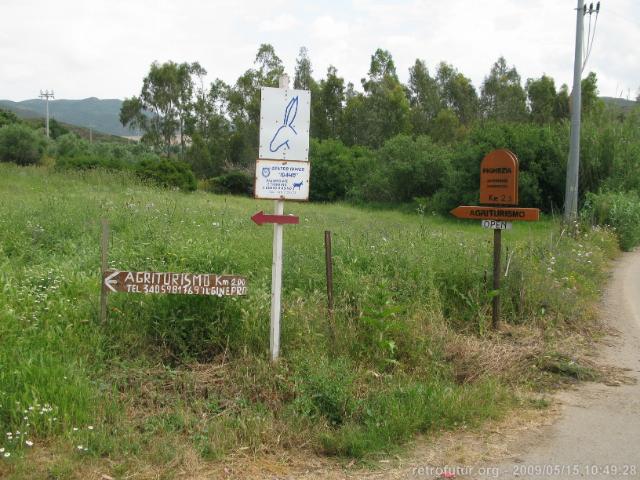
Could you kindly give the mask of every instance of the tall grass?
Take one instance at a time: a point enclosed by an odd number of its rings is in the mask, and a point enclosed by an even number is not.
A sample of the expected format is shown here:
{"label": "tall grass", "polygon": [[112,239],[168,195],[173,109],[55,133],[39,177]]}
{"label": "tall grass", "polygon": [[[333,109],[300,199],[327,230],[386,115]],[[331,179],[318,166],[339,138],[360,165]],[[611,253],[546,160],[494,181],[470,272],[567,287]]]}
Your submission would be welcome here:
{"label": "tall grass", "polygon": [[[218,459],[242,447],[256,452],[278,448],[308,448],[322,452],[360,457],[391,450],[419,431],[453,427],[499,416],[512,402],[509,386],[495,377],[460,384],[445,353],[454,332],[481,338],[489,336],[491,234],[474,224],[425,215],[359,210],[343,205],[287,204],[286,211],[300,215],[300,225],[285,228],[282,361],[272,367],[268,361],[272,229],[253,225],[249,217],[258,210],[270,211],[271,204],[242,198],[172,192],[145,185],[126,175],[95,171],[64,174],[3,164],[0,170],[0,428],[14,437],[0,443],[13,456],[0,460],[0,473],[27,478],[34,473],[21,458],[25,449],[34,453],[45,444],[59,452],[60,470],[70,461],[74,472],[104,456],[111,458],[110,470],[124,474],[147,467],[176,468],[178,451],[195,450],[203,459]],[[585,321],[587,303],[596,298],[606,260],[616,252],[614,236],[600,229],[569,237],[551,220],[535,224],[517,225],[503,236],[509,268],[503,287],[504,321],[552,332],[559,326],[571,328]],[[241,274],[248,278],[249,294],[245,299],[110,294],[107,324],[98,323],[100,218],[108,218],[111,228],[109,266],[116,269]],[[323,230],[334,232],[335,321],[326,320]],[[25,428],[33,447],[25,447]]]}

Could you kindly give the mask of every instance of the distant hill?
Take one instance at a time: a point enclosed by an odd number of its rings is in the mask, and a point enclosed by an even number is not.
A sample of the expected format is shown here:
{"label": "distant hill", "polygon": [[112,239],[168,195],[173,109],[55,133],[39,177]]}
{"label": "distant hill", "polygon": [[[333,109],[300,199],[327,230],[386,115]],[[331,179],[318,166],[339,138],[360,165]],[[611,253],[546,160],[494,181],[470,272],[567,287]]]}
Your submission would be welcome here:
{"label": "distant hill", "polygon": [[610,106],[614,106],[619,108],[625,112],[628,112],[638,105],[638,102],[621,98],[611,97],[600,97],[606,105]]}
{"label": "distant hill", "polygon": [[[93,97],[87,99],[77,100],[50,100],[49,105],[50,116],[61,122],[88,128],[107,134],[122,136],[133,136],[140,135],[140,132],[123,127],[119,121],[119,116],[122,100],[116,99],[100,99]],[[33,99],[17,102],[6,100],[0,100],[0,107],[12,111],[22,118],[41,118],[45,116],[45,101],[41,99]]]}

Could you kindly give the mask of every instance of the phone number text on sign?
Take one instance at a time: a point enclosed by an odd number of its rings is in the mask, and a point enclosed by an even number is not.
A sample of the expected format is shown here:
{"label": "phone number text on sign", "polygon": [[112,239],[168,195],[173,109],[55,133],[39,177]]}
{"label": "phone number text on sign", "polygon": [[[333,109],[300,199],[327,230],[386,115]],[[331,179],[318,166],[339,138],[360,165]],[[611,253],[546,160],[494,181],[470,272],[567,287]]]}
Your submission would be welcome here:
{"label": "phone number text on sign", "polygon": [[298,161],[261,160],[256,160],[255,186],[254,197],[260,199],[291,200],[308,200],[309,192],[310,162]]}

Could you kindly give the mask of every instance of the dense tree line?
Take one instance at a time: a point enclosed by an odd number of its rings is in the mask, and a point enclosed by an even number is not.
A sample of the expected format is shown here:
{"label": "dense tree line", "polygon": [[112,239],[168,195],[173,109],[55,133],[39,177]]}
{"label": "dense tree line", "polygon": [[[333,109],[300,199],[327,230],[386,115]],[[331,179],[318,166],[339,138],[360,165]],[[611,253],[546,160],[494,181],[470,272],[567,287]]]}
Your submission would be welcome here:
{"label": "dense tree line", "polygon": [[[521,157],[523,201],[550,210],[562,206],[570,108],[570,93],[566,85],[558,87],[548,75],[522,81],[517,69],[501,57],[493,64],[479,89],[454,66],[442,61],[432,74],[420,58],[411,67],[406,85],[400,81],[391,53],[378,48],[371,57],[369,70],[358,89],[340,76],[336,68],[330,65],[323,78],[316,79],[307,49],[301,48],[296,63],[292,86],[311,91],[311,123],[312,199],[327,201],[346,199],[357,201],[403,202],[428,198],[433,208],[443,210],[464,199],[472,201],[477,189],[477,164],[489,148],[510,147]],[[181,156],[199,177],[210,181],[215,190],[245,192],[251,189],[251,168],[257,153],[261,86],[277,86],[285,67],[270,44],[260,46],[252,66],[231,85],[219,79],[205,85],[206,71],[197,63],[153,63],[138,96],[126,99],[121,110],[121,123],[144,130],[143,142],[166,155]],[[597,77],[591,72],[582,82],[582,105],[584,117],[582,187],[587,191],[597,189],[614,173],[616,142],[626,119],[609,113],[598,98]]]}
{"label": "dense tree line", "polygon": [[[432,74],[420,58],[410,67],[407,84],[400,82],[391,53],[379,49],[371,56],[370,67],[359,88],[344,80],[331,65],[323,78],[316,79],[307,49],[301,49],[296,63],[292,86],[311,90],[311,124],[312,200],[398,203],[417,202],[424,208],[443,211],[462,202],[476,202],[479,161],[490,149],[508,147],[518,154],[521,164],[521,203],[551,211],[562,207],[569,132],[569,91],[565,84],[557,88],[553,79],[547,75],[522,81],[518,71],[503,58],[497,59],[477,91],[470,79],[449,64],[442,61]],[[130,169],[161,184],[189,189],[196,188],[192,172],[201,179],[201,187],[220,193],[250,193],[253,181],[252,166],[257,153],[261,86],[276,86],[285,68],[271,45],[261,45],[252,66],[231,85],[219,79],[206,83],[207,72],[197,63],[153,63],[138,95],[125,100],[120,113],[121,122],[144,131],[143,142],[137,146],[109,146],[99,143],[91,145],[52,123],[52,142],[42,137],[42,126],[27,126],[8,113],[0,113],[0,160],[28,164],[37,162],[43,155],[56,158],[58,168],[93,168]],[[640,188],[640,124],[638,108],[631,112],[606,108],[598,96],[596,75],[591,72],[583,81],[583,117],[580,188],[582,194],[603,189],[627,191]]]}
{"label": "dense tree line", "polygon": [[[372,55],[367,76],[361,80],[361,91],[339,76],[336,68],[330,65],[323,79],[315,80],[307,49],[302,47],[296,63],[293,87],[311,90],[311,137],[321,140],[336,139],[348,146],[357,145],[376,149],[398,134],[429,135],[436,143],[451,143],[463,138],[474,124],[485,120],[544,124],[569,118],[569,93],[565,84],[557,90],[553,79],[545,75],[536,79],[529,79],[523,84],[517,70],[500,57],[491,68],[478,93],[470,80],[449,63],[441,62],[432,76],[424,61],[417,59],[409,71],[409,82],[405,85],[400,82],[392,56],[388,51],[379,49]],[[260,45],[253,65],[232,86],[219,79],[205,86],[204,78],[207,73],[198,63],[154,63],[144,79],[140,95],[126,99],[121,110],[121,123],[144,131],[143,141],[168,154],[175,153],[187,158],[199,176],[208,177],[218,174],[228,165],[247,166],[256,159],[261,86],[277,86],[279,76],[284,73],[284,66],[271,45]],[[595,109],[598,102],[595,74],[590,74],[583,82],[583,103],[585,112]]]}

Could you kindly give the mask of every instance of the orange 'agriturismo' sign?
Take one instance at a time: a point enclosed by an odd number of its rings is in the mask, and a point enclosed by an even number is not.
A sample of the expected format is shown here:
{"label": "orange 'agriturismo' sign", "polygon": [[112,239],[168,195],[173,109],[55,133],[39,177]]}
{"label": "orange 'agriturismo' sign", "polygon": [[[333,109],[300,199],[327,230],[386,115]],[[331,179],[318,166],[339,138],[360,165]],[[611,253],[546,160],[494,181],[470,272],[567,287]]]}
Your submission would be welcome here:
{"label": "orange 'agriturismo' sign", "polygon": [[506,149],[499,149],[491,152],[484,157],[481,163],[480,186],[480,204],[503,205],[518,205],[518,160],[514,153]]}

